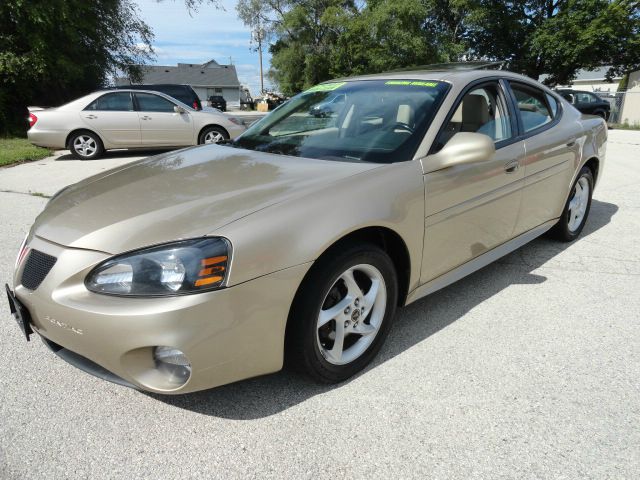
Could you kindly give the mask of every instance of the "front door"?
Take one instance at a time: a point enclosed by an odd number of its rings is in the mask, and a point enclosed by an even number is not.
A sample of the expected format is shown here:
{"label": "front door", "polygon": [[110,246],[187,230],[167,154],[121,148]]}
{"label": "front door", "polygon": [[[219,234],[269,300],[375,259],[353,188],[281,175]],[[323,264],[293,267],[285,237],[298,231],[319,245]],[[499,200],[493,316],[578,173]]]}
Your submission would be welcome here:
{"label": "front door", "polygon": [[149,93],[135,92],[135,96],[141,129],[141,145],[146,146],[185,146],[194,144],[194,129],[192,116],[189,112],[179,113],[174,111],[175,104],[161,96]]}
{"label": "front door", "polygon": [[80,116],[85,124],[103,138],[107,146],[124,148],[140,146],[140,124],[137,112],[134,111],[132,99],[130,92],[112,92],[100,96],[80,112]]}
{"label": "front door", "polygon": [[438,136],[432,153],[440,149],[458,132],[475,132],[490,136],[495,141],[496,153],[491,159],[471,164],[455,166],[432,172],[429,166],[429,155],[422,160],[425,186],[425,234],[421,283],[430,281],[511,239],[517,219],[520,205],[524,171],[519,165],[525,153],[523,141],[517,139],[517,130],[513,110],[509,103],[502,84],[497,81],[473,86],[454,107],[450,119]]}

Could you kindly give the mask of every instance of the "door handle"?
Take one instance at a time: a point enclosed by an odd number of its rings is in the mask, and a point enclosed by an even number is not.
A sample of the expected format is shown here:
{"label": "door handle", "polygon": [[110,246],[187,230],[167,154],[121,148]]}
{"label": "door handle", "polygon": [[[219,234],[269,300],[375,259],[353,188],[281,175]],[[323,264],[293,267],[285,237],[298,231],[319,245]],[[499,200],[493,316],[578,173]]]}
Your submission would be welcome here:
{"label": "door handle", "polygon": [[567,143],[566,146],[569,147],[573,147],[576,143],[576,139],[573,139]]}
{"label": "door handle", "polygon": [[513,173],[517,171],[519,167],[519,162],[518,160],[514,160],[509,162],[505,165],[504,169],[507,174]]}
{"label": "door handle", "polygon": [[95,115],[91,114],[89,115],[88,115],[84,118],[90,119],[94,119],[99,118]]}
{"label": "door handle", "polygon": [[141,120],[149,120],[153,119],[149,116],[146,115],[142,117],[141,116]]}

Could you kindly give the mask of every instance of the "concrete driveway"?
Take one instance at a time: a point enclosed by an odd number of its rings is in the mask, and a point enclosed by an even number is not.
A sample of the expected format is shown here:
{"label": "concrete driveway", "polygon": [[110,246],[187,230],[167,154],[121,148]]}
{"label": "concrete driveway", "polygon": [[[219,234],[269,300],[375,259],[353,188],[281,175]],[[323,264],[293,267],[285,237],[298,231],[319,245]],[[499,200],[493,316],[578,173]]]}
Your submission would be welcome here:
{"label": "concrete driveway", "polygon": [[[640,462],[640,132],[611,131],[607,164],[582,238],[569,246],[541,238],[461,281],[400,311],[389,339],[372,366],[352,380],[337,386],[321,386],[286,371],[187,396],[161,398],[100,381],[62,362],[37,340],[26,344],[4,305],[0,311],[0,478],[102,479],[159,478],[437,478],[638,479]],[[70,181],[131,160],[128,156],[114,155],[105,160],[85,162],[49,159],[0,171],[0,241],[0,281],[10,281],[18,245],[46,200],[28,192],[51,194]]]}

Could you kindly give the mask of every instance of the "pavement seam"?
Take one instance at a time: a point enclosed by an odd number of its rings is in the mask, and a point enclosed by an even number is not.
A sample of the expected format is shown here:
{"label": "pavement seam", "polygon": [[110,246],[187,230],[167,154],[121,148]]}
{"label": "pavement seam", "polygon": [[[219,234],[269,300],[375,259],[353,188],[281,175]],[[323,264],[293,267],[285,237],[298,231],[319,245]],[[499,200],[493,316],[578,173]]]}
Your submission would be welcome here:
{"label": "pavement seam", "polygon": [[18,194],[36,197],[45,198],[51,198],[51,196],[49,195],[44,194],[40,192],[24,192],[9,190],[0,190],[0,193],[9,193]]}

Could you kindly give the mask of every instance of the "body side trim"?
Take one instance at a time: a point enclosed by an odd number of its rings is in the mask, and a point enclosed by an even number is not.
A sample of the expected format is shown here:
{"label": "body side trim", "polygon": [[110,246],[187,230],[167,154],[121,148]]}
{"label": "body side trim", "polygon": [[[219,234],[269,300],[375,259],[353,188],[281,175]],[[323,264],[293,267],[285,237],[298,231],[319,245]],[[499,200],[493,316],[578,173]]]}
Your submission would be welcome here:
{"label": "body side trim", "polygon": [[520,235],[509,241],[438,277],[420,286],[408,294],[405,306],[419,299],[443,288],[453,283],[488,265],[498,259],[523,246],[547,231],[556,223],[557,219],[553,219]]}

